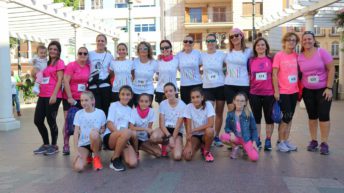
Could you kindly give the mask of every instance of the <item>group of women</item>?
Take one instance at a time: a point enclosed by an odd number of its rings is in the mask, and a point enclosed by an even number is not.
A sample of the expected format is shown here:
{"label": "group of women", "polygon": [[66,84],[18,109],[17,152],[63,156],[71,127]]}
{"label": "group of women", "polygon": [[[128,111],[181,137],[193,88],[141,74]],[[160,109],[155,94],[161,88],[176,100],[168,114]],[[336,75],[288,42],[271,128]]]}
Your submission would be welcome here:
{"label": "group of women", "polygon": [[[320,127],[321,137],[320,154],[329,154],[328,138],[330,127],[329,117],[332,98],[332,88],[335,71],[331,55],[325,50],[317,46],[314,34],[309,31],[304,32],[301,38],[301,53],[297,54],[294,49],[300,40],[297,34],[290,32],[286,33],[282,39],[283,49],[271,58],[268,41],[259,37],[254,43],[252,49],[246,47],[244,34],[240,29],[234,28],[229,33],[229,49],[227,53],[217,50],[216,34],[207,34],[206,39],[207,51],[203,52],[193,49],[194,41],[192,36],[186,36],[183,41],[183,50],[174,56],[170,40],[162,40],[160,44],[161,55],[155,61],[151,45],[147,42],[140,42],[137,46],[137,58],[133,60],[127,58],[128,49],[125,43],[118,44],[115,58],[106,48],[107,40],[105,35],[99,34],[96,38],[96,51],[89,51],[84,47],[79,48],[77,60],[66,65],[60,58],[61,47],[58,41],[52,41],[48,47],[48,64],[43,73],[45,83],[40,84],[40,91],[35,113],[34,121],[43,139],[43,145],[34,151],[35,154],[51,155],[58,152],[57,140],[58,130],[56,119],[58,108],[62,100],[65,117],[72,106],[82,109],[77,112],[74,119],[75,131],[74,135],[76,154],[73,165],[78,172],[93,160],[94,169],[102,169],[99,153],[101,140],[105,149],[114,150],[109,167],[121,172],[125,169],[122,158],[128,167],[135,167],[139,158],[139,149],[157,157],[166,156],[170,150],[175,160],[185,159],[191,160],[196,151],[200,148],[205,161],[212,162],[214,158],[210,151],[211,143],[219,147],[228,142],[234,145],[231,157],[236,159],[237,145],[242,145],[251,160],[255,161],[259,158],[255,150],[262,147],[260,136],[262,113],[264,113],[266,131],[264,149],[268,151],[272,149],[271,141],[274,125],[271,115],[274,101],[278,101],[283,115],[282,120],[278,127],[277,149],[282,152],[296,151],[297,147],[288,140],[300,88],[307,109],[311,139],[307,149],[312,152],[318,150],[317,128]],[[159,105],[159,128],[153,130],[154,111],[151,107],[153,98]],[[227,106],[228,112],[225,128],[225,135],[219,137],[222,127],[225,102]],[[63,154],[70,154],[68,136],[63,148]],[[52,143],[49,143],[48,131],[44,123],[45,116],[50,129]],[[177,87],[177,72],[180,72],[180,88]],[[156,74],[159,78],[155,89],[153,79]],[[232,133],[237,137],[232,141],[227,133]],[[185,134],[186,143],[182,142]],[[252,112],[247,109],[250,105]]]}

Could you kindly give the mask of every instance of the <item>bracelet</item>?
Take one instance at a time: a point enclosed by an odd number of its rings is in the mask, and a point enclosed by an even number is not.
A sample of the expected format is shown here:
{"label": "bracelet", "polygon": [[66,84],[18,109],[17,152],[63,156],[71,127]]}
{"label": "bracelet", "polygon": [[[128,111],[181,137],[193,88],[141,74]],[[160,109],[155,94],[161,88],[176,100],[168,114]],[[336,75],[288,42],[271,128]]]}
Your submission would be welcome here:
{"label": "bracelet", "polygon": [[326,87],[326,89],[328,89],[332,90],[332,88],[330,87]]}

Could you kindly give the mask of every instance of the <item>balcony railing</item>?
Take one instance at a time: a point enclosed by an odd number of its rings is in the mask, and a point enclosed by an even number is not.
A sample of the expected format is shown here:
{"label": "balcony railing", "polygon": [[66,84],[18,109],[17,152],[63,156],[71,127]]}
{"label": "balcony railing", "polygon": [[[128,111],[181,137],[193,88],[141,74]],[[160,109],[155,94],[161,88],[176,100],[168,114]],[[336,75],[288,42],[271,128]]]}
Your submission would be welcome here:
{"label": "balcony railing", "polygon": [[185,23],[200,24],[218,23],[222,23],[233,22],[233,12],[223,12],[221,13],[216,13],[204,15],[186,15],[185,18]]}

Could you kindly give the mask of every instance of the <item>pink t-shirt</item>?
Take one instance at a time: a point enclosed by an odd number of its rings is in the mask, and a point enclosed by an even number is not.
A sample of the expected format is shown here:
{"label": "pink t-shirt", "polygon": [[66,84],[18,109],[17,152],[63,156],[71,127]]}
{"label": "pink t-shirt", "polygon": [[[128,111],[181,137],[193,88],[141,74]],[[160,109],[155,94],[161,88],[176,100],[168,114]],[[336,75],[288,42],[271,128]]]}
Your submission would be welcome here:
{"label": "pink t-shirt", "polygon": [[269,95],[273,95],[274,93],[272,81],[272,59],[265,57],[261,58],[257,57],[255,58],[251,58],[249,61],[250,81],[250,94],[267,96]]}
{"label": "pink t-shirt", "polygon": [[303,53],[300,54],[298,58],[298,62],[300,67],[300,71],[302,72],[302,84],[303,84],[305,88],[312,89],[316,89],[325,88],[327,85],[327,77],[328,79],[326,65],[331,63],[333,60],[332,56],[325,50],[321,48],[318,48],[317,52],[315,52],[311,58],[306,58]]}
{"label": "pink t-shirt", "polygon": [[[64,70],[65,66],[64,61],[60,59],[60,60],[57,61],[55,65],[49,64],[43,71],[43,77],[42,81],[40,85],[40,90],[39,97],[51,97],[53,93],[58,80],[57,71]],[[59,89],[59,90],[56,97],[58,98],[62,98],[62,89]]]}
{"label": "pink t-shirt", "polygon": [[[90,73],[90,68],[89,64],[84,65],[86,66],[81,67],[76,61],[69,63],[66,67],[64,74],[67,75],[69,75],[71,77],[70,82],[70,87],[73,99],[78,100],[80,100],[80,96],[82,92],[86,90],[89,77]],[[63,98],[65,99],[69,98],[64,90]]]}
{"label": "pink t-shirt", "polygon": [[279,90],[280,94],[293,94],[298,92],[298,77],[297,56],[298,58],[297,53],[294,52],[290,54],[285,53],[284,51],[279,51],[275,56],[273,62],[273,68],[279,68],[278,77]]}

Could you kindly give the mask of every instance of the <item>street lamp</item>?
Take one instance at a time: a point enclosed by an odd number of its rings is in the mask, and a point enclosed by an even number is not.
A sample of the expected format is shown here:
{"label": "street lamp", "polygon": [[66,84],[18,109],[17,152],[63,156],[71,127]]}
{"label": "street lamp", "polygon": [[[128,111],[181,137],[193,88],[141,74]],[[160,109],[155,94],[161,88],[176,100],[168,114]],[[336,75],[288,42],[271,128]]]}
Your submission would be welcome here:
{"label": "street lamp", "polygon": [[255,0],[252,0],[252,42],[256,39],[256,35],[255,22]]}
{"label": "street lamp", "polygon": [[128,47],[129,51],[128,49],[129,58],[131,59],[132,51],[132,7],[133,1],[131,0],[126,0],[126,1],[128,5],[129,18],[128,19],[128,33],[129,37],[127,38],[129,38],[128,43]]}

